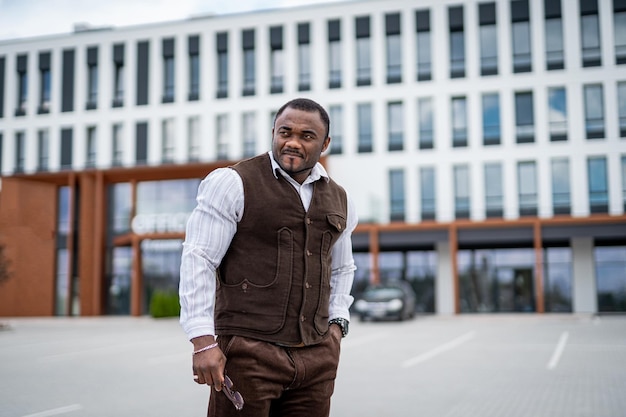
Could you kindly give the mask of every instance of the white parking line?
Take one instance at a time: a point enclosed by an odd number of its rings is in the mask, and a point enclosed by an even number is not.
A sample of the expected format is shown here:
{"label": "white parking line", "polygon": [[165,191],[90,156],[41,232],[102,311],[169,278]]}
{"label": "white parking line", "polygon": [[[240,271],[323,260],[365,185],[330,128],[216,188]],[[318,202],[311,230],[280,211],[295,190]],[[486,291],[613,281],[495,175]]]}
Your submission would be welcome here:
{"label": "white parking line", "polygon": [[74,404],[68,406],[47,410],[40,412],[23,416],[24,417],[44,417],[58,415],[76,411],[83,409],[83,407],[79,404]]}
{"label": "white parking line", "polygon": [[413,366],[431,359],[443,353],[453,349],[472,339],[476,336],[476,331],[471,331],[442,345],[428,351],[420,355],[404,361],[402,367],[407,368]]}
{"label": "white parking line", "polygon": [[569,336],[568,332],[563,332],[561,335],[550,360],[547,365],[547,370],[551,370],[555,369],[558,363],[563,352]]}

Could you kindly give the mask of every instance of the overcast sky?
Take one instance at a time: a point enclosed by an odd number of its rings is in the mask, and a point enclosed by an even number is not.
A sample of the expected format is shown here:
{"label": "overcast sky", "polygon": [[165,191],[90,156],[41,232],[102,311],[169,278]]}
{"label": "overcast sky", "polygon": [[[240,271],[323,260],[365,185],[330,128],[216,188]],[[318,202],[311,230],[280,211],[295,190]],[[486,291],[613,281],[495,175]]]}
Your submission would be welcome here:
{"label": "overcast sky", "polygon": [[223,14],[306,5],[327,2],[337,2],[343,0],[0,0],[0,40],[73,32],[75,23],[87,23],[93,26],[123,26],[185,19],[191,16],[210,13]]}

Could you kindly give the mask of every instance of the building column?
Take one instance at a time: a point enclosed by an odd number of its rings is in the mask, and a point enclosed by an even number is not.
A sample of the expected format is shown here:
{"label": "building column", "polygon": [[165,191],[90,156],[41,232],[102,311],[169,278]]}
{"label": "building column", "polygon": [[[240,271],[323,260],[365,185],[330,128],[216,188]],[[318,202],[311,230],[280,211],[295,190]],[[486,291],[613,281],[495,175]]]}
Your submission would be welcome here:
{"label": "building column", "polygon": [[572,287],[573,299],[573,313],[595,313],[598,311],[597,300],[597,294],[595,268],[593,251],[594,247],[593,242],[593,238],[587,237],[576,237],[571,239],[572,256],[573,260],[572,267],[573,283]]}
{"label": "building column", "polygon": [[437,314],[455,314],[455,303],[454,276],[452,268],[450,249],[450,243],[446,241],[437,243],[435,248],[437,252],[437,272],[435,286],[435,308]]}

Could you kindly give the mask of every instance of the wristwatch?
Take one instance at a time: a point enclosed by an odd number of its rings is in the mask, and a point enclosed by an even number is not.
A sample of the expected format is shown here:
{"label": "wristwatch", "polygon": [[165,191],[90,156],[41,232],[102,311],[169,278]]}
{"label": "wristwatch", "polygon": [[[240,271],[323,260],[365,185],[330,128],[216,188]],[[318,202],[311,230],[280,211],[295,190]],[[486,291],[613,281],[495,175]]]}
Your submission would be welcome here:
{"label": "wristwatch", "polygon": [[329,321],[329,326],[333,324],[337,324],[341,329],[342,333],[342,337],[346,337],[348,335],[349,329],[349,321],[343,318],[334,318]]}

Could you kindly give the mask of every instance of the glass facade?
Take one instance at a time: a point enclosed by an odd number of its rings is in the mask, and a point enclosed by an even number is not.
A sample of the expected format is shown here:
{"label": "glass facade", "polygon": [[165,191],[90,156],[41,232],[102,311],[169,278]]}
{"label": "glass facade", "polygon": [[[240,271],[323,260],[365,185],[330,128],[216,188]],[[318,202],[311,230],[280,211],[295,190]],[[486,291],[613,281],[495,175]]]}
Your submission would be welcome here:
{"label": "glass facade", "polygon": [[572,250],[569,248],[560,248],[546,248],[544,251],[544,283],[543,281],[545,310],[547,312],[572,312]]}
{"label": "glass facade", "polygon": [[613,247],[596,247],[594,252],[597,282],[598,302],[598,312],[626,312],[626,246],[615,246]]}
{"label": "glass facade", "polygon": [[518,248],[516,249],[500,249],[460,250],[457,257],[458,263],[461,312],[474,313],[505,312],[535,312],[534,282],[535,270],[535,257],[533,249]]}

